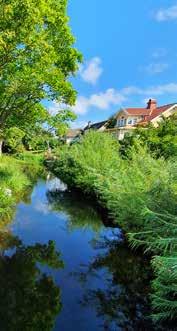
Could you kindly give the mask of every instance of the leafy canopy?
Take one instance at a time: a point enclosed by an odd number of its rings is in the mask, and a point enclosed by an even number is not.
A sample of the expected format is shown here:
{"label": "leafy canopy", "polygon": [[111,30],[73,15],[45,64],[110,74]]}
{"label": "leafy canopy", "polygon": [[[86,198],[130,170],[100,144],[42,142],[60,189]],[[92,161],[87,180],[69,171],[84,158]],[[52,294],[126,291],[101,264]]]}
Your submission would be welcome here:
{"label": "leafy canopy", "polygon": [[[66,12],[67,0],[0,0],[0,101],[0,129],[3,130],[8,127],[17,126],[23,129],[33,125],[37,122],[42,123],[46,122],[50,116],[41,102],[45,99],[50,100],[55,100],[64,104],[73,105],[76,97],[76,93],[68,79],[69,76],[75,73],[81,60],[81,55],[73,46],[75,40],[68,25],[68,18]],[[66,109],[66,114],[70,115]]]}

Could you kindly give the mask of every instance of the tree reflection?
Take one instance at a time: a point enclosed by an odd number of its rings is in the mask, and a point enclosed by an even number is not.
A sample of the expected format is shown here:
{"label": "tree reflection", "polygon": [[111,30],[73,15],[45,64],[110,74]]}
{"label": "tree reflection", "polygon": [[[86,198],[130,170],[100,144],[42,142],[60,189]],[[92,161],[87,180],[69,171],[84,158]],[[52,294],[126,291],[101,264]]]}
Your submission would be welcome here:
{"label": "tree reflection", "polygon": [[65,192],[52,191],[48,191],[47,193],[47,197],[49,202],[52,209],[56,211],[63,212],[68,216],[69,221],[68,226],[71,231],[74,229],[80,228],[84,229],[85,228],[89,228],[95,232],[101,231],[100,230],[103,225],[100,217],[95,209],[86,202],[84,201],[83,197],[79,196],[79,197],[75,194],[72,192],[65,191]]}
{"label": "tree reflection", "polygon": [[40,271],[40,265],[45,265],[52,268],[59,268],[63,267],[63,263],[60,258],[60,254],[55,251],[55,244],[51,241],[46,245],[38,244],[31,246],[25,246],[16,238],[14,238],[9,234],[7,239],[1,241],[1,252],[6,248],[9,241],[9,246],[12,250],[10,255],[1,254],[0,261],[0,330],[5,331],[37,331],[41,330],[48,331],[53,329],[55,318],[61,310],[60,290],[55,284],[51,276],[50,276]]}
{"label": "tree reflection", "polygon": [[149,288],[149,280],[148,276],[150,272],[148,261],[142,259],[140,256],[136,255],[123,244],[124,243],[108,242],[105,245],[97,242],[95,247],[98,249],[104,248],[86,269],[74,274],[79,278],[81,282],[87,282],[91,276],[104,278],[104,286],[100,280],[100,285],[95,288],[88,288],[81,303],[84,306],[89,306],[95,309],[98,316],[103,320],[103,330],[111,330],[115,331],[120,330],[136,331],[145,330],[153,330],[152,326],[148,318],[149,308],[149,302],[148,298]]}

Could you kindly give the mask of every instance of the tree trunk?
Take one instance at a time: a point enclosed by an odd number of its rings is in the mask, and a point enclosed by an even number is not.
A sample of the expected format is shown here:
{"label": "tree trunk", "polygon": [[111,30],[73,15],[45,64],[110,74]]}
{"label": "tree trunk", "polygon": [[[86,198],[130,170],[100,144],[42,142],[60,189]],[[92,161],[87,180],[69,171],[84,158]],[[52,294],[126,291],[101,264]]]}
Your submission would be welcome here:
{"label": "tree trunk", "polygon": [[2,149],[3,141],[4,140],[0,139],[0,157],[2,154]]}

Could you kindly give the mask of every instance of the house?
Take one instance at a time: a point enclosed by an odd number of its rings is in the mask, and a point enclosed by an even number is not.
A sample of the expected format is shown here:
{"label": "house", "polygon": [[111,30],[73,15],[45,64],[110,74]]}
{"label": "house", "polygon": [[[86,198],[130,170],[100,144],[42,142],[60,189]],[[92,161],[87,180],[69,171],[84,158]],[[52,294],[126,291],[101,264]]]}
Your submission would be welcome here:
{"label": "house", "polygon": [[87,125],[84,129],[84,133],[85,132],[91,129],[94,130],[101,131],[99,132],[105,131],[107,127],[107,122],[108,122],[107,120],[105,121],[94,123],[93,124],[89,121]]}
{"label": "house", "polygon": [[[139,126],[148,126],[146,125],[150,123],[155,127],[157,127],[159,123],[162,119],[164,117],[168,117],[172,115],[176,112],[177,112],[177,103],[170,104],[162,106],[157,106],[157,101],[153,99],[149,99],[148,103],[146,108],[126,108],[122,109],[117,113],[115,117],[116,119],[116,125],[114,129],[112,129],[113,134],[115,131],[117,136],[119,140],[123,139],[126,133],[130,133]],[[107,130],[110,131],[112,130]]]}
{"label": "house", "polygon": [[105,130],[106,130],[106,125],[108,121],[104,121],[96,123],[93,124],[89,121],[87,125],[84,129],[69,129],[65,137],[65,143],[69,145],[75,141],[78,141],[82,135],[91,129],[100,131],[101,132]]}
{"label": "house", "polygon": [[79,129],[69,129],[65,137],[65,140],[66,144],[70,145],[71,143],[78,139],[79,139],[80,135],[81,135],[83,130]]}

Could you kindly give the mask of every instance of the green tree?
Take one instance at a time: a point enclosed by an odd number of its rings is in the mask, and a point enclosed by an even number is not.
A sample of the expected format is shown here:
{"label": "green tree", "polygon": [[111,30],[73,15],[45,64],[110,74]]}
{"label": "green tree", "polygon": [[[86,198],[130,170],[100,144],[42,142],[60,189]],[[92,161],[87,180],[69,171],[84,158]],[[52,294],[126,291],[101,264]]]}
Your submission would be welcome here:
{"label": "green tree", "polygon": [[5,131],[5,143],[7,151],[13,153],[19,152],[23,150],[23,147],[22,140],[25,134],[25,132],[20,129],[16,127],[11,127]]}
{"label": "green tree", "polygon": [[40,270],[40,265],[44,265],[51,268],[59,269],[63,267],[63,263],[60,258],[60,254],[55,251],[55,244],[51,241],[46,245],[38,244],[31,246],[25,246],[16,238],[11,238],[9,237],[7,242],[3,243],[3,248],[0,247],[1,251],[5,246],[5,249],[9,241],[9,246],[16,248],[15,252],[10,257],[4,254],[0,258],[0,282],[1,280],[0,299],[1,304],[0,307],[1,329],[3,331],[8,331],[12,330],[17,331],[21,330],[26,331],[40,331],[38,330],[48,331],[52,330],[54,325],[55,319],[61,309],[61,300],[60,289],[55,285],[53,278]]}
{"label": "green tree", "polygon": [[[3,138],[3,130],[12,126],[17,126],[23,129],[37,122],[44,122],[48,120],[50,116],[41,102],[45,99],[50,100],[55,100],[60,103],[73,105],[76,97],[76,93],[68,79],[70,75],[74,74],[78,67],[78,62],[81,61],[81,55],[73,46],[75,40],[70,30],[68,23],[68,18],[66,12],[67,0],[0,0],[0,78],[0,126],[1,138]],[[69,110],[65,110],[66,114]]]}
{"label": "green tree", "polygon": [[76,114],[71,110],[67,108],[65,109],[61,109],[58,113],[53,116],[48,115],[48,131],[49,133],[53,133],[56,135],[54,136],[62,137],[66,134],[69,128],[69,123],[77,118]]}

